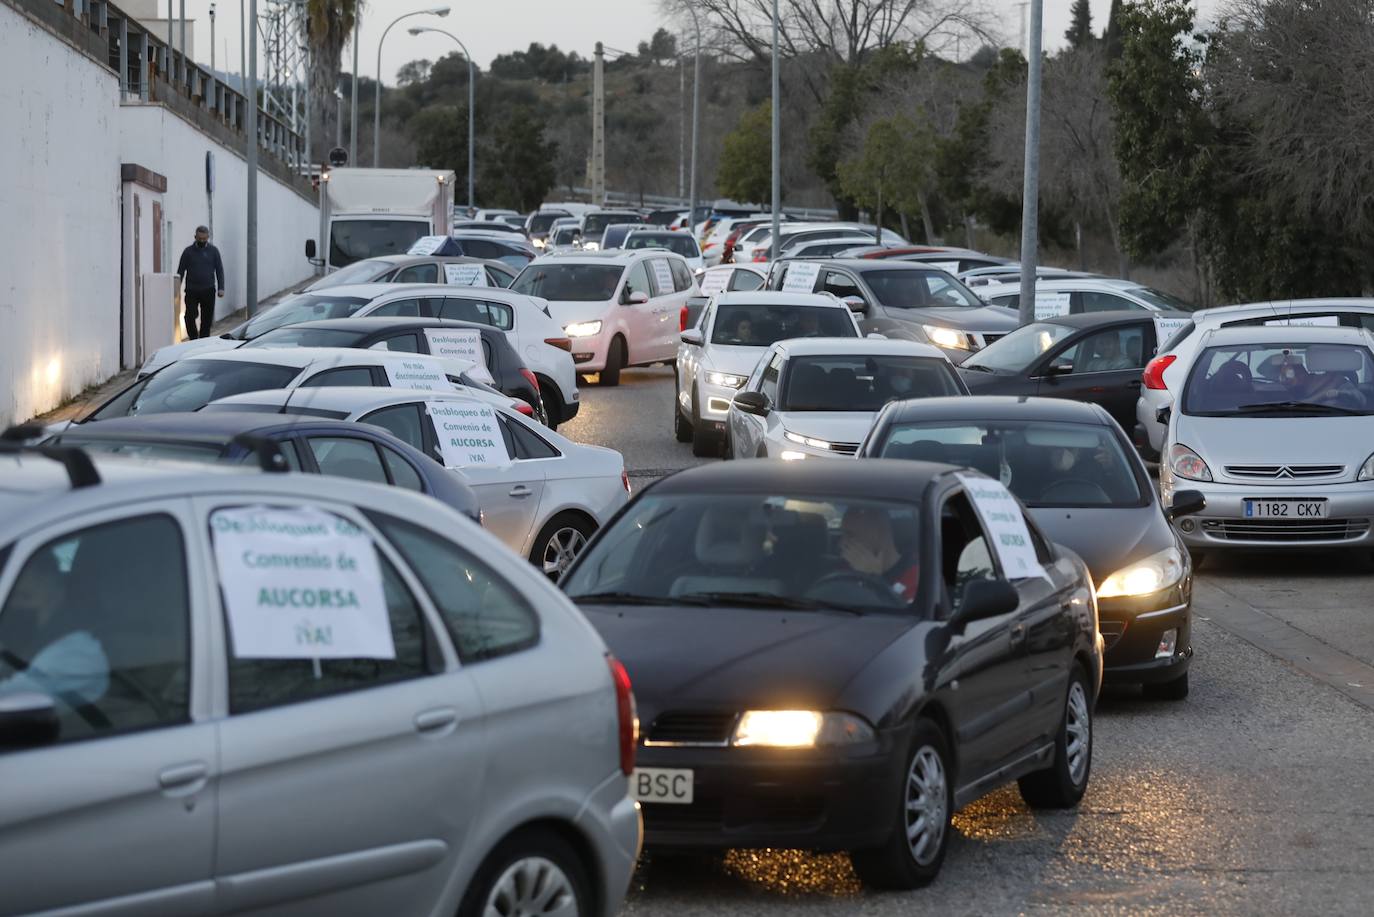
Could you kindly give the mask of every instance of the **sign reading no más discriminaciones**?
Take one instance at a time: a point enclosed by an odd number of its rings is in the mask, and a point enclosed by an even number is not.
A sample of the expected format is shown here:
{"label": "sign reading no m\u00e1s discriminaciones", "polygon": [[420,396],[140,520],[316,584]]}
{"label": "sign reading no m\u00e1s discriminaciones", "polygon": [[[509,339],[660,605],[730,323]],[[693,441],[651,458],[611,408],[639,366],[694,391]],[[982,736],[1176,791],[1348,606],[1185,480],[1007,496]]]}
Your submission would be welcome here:
{"label": "sign reading no m\u00e1s discriminaciones", "polygon": [[986,530],[1005,573],[1009,579],[1025,578],[1045,575],[1030,537],[1020,506],[1010,492],[1001,482],[978,475],[956,475],[974,506]]}
{"label": "sign reading no m\u00e1s discriminaciones", "polygon": [[395,652],[379,563],[370,537],[344,518],[312,507],[280,508],[258,506],[216,510],[210,521],[219,578],[224,597],[234,655],[239,658],[314,659],[347,658],[395,659]]}
{"label": "sign reading no m\u00e1s discriminaciones", "polygon": [[445,467],[462,468],[477,465],[504,465],[511,461],[494,409],[477,402],[453,401],[428,401],[426,408],[434,424]]}
{"label": "sign reading no m\u00e1s discriminaciones", "polygon": [[452,392],[455,387],[440,369],[422,360],[396,360],[384,364],[390,386],[396,388],[415,389],[438,392]]}

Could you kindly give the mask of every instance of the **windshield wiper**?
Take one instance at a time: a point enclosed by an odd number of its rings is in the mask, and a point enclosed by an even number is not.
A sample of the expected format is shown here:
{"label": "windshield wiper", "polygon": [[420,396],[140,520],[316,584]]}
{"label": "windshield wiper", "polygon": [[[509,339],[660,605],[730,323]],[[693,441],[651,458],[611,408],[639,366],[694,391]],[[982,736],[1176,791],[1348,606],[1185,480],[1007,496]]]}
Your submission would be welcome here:
{"label": "windshield wiper", "polygon": [[798,598],[751,592],[699,592],[686,594],[680,598],[692,600],[702,600],[703,604],[718,604],[751,607],[776,608],[795,610],[828,611],[836,611],[856,615],[863,614],[859,609]]}
{"label": "windshield wiper", "polygon": [[686,605],[707,607],[710,602],[695,595],[674,597],[660,597],[620,591],[609,591],[569,596],[576,602],[615,605],[644,605],[669,606]]}
{"label": "windshield wiper", "polygon": [[966,362],[958,368],[976,370],[982,372],[986,372],[991,373],[995,371],[992,368],[981,364],[975,364]]}
{"label": "windshield wiper", "polygon": [[1364,411],[1332,405],[1295,401],[1276,402],[1241,405],[1236,410],[1242,413],[1263,413],[1272,411],[1285,412],[1300,412],[1362,416],[1366,415]]}

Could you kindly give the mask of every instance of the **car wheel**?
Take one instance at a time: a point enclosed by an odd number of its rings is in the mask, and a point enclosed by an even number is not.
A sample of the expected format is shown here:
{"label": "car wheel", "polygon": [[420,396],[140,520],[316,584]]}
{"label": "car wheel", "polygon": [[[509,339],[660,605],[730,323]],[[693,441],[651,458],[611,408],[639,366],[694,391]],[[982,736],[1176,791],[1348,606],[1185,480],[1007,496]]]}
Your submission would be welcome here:
{"label": "car wheel", "polygon": [[693,403],[692,418],[692,450],[694,456],[707,458],[719,456],[720,446],[720,437],[701,423],[699,408],[699,393],[694,389],[692,399]]}
{"label": "car wheel", "polygon": [[620,373],[626,362],[625,345],[622,338],[616,336],[612,341],[608,350],[605,366],[599,375],[599,385],[609,387],[618,386],[620,381]]}
{"label": "car wheel", "polygon": [[1072,670],[1061,720],[1054,746],[1054,758],[1051,766],[1019,779],[1019,789],[1024,800],[1032,808],[1071,808],[1080,801],[1086,790],[1090,776],[1092,752],[1092,711],[1087,677],[1081,666],[1075,664]]}
{"label": "car wheel", "polygon": [[535,539],[530,556],[530,561],[540,568],[552,581],[559,579],[588,542],[596,527],[592,521],[575,513],[560,513],[548,522]]}
{"label": "car wheel", "polygon": [[865,884],[874,888],[896,890],[917,888],[929,884],[939,872],[946,852],[953,806],[953,776],[946,739],[938,727],[930,720],[920,719],[915,727],[900,792],[892,802],[898,805],[898,814],[891,834],[880,847],[851,852],[851,857],[856,873]]}
{"label": "car wheel", "polygon": [[727,419],[722,448],[722,456],[723,460],[732,460],[735,458],[734,451],[734,446],[729,423]]}
{"label": "car wheel", "polygon": [[1185,699],[1189,693],[1189,680],[1186,670],[1182,675],[1168,681],[1143,685],[1142,690],[1145,697],[1163,701],[1179,701]]}
{"label": "car wheel", "polygon": [[691,442],[693,438],[693,426],[682,414],[679,398],[680,392],[679,383],[675,382],[675,392],[673,410],[673,428],[676,441],[681,443]]}
{"label": "car wheel", "polygon": [[534,917],[561,915],[580,917],[591,914],[592,898],[586,871],[573,847],[557,835],[540,830],[525,830],[516,833],[501,843],[486,860],[473,878],[459,908],[459,917],[487,917],[491,915]]}
{"label": "car wheel", "polygon": [[556,387],[551,381],[540,379],[540,393],[544,406],[547,419],[546,424],[550,430],[556,430],[562,421],[565,407]]}

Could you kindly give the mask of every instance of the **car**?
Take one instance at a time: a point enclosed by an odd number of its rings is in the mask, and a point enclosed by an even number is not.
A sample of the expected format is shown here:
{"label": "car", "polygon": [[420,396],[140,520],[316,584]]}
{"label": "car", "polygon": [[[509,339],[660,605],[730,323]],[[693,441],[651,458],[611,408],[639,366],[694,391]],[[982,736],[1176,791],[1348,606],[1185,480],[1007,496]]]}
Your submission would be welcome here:
{"label": "car", "polygon": [[667,231],[664,227],[654,226],[641,221],[633,222],[614,223],[607,225],[597,239],[598,245],[591,250],[606,250],[623,248],[625,239],[630,233],[642,229],[663,229]]}
{"label": "car", "polygon": [[492,232],[507,236],[517,237],[524,241],[525,237],[523,227],[517,227],[501,220],[471,219],[456,221],[450,229],[455,233],[462,233],[470,231],[485,232]]}
{"label": "car", "polygon": [[628,223],[643,224],[643,218],[637,211],[623,210],[592,210],[582,215],[580,227],[584,241],[584,248],[590,251],[596,251],[600,246],[604,232],[610,225]]}
{"label": "car", "polygon": [[[442,393],[394,389],[338,387],[314,389],[293,394],[281,391],[252,392],[218,400],[205,408],[208,412],[241,411],[290,413],[377,425],[447,468],[457,469],[477,494],[487,528],[514,551],[556,578],[593,534],[626,500],[631,488],[622,455],[614,450],[576,443],[534,423],[510,408],[477,399],[465,392]],[[484,441],[480,449],[472,440]]]}
{"label": "car", "polygon": [[1019,325],[1015,311],[987,305],[948,272],[935,267],[905,262],[857,258],[810,260],[780,259],[770,270],[767,288],[829,293],[863,308],[860,325],[863,332],[932,344],[957,363],[1015,329]]}
{"label": "car", "polygon": [[458,255],[502,262],[519,271],[539,254],[537,248],[515,234],[491,229],[470,230],[455,230],[446,236],[427,236],[415,241],[408,253],[412,255]]}
{"label": "car", "polygon": [[574,418],[580,409],[580,396],[571,353],[571,341],[551,317],[545,301],[496,288],[417,284],[405,286],[375,283],[343,286],[311,294],[298,294],[264,311],[223,335],[160,348],[140,370],[140,377],[183,357],[216,351],[231,350],[272,330],[307,321],[355,317],[430,318],[467,321],[491,326],[504,331],[524,364],[535,374],[551,429]]}
{"label": "car", "polygon": [[839,251],[835,256],[843,258],[859,257],[892,261],[907,261],[928,264],[958,276],[972,270],[1007,266],[1011,263],[1008,259],[969,249],[938,246],[903,246],[884,247],[870,246]]}
{"label": "car", "polygon": [[724,263],[730,263],[733,259],[734,245],[747,230],[765,223],[771,224],[771,213],[755,213],[741,217],[725,217],[715,222],[708,233],[702,237],[700,245],[706,267],[710,267]]}
{"label": "car", "polygon": [[822,236],[813,239],[796,243],[787,249],[787,257],[801,259],[840,256],[848,256],[846,253],[854,248],[854,238],[850,237],[835,238]]}
{"label": "car", "polygon": [[696,241],[684,233],[665,230],[637,229],[628,233],[620,247],[627,251],[655,248],[670,251],[681,256],[686,262],[693,275],[705,268],[700,249]]}
{"label": "car", "polygon": [[779,340],[810,338],[860,338],[857,322],[847,306],[830,296],[757,291],[746,293],[722,293],[711,298],[699,322],[682,332],[676,363],[673,429],[677,442],[691,442],[694,454],[703,457],[717,455],[725,444],[730,405],[734,395],[749,378],[767,348]]}
{"label": "car", "polygon": [[540,209],[529,214],[524,224],[525,232],[532,246],[537,249],[543,249],[546,244],[546,240],[549,229],[556,220],[574,216],[570,211],[561,209]]}
{"label": "car", "polygon": [[[527,901],[529,879],[562,898],[573,913],[617,914],[634,868],[642,829],[627,783],[634,752],[633,702],[628,677],[572,603],[475,523],[430,498],[391,487],[303,474],[264,474],[216,465],[92,457],[77,449],[22,451],[9,444],[0,482],[0,784],[26,790],[0,795],[0,875],[7,912],[317,913],[353,917],[386,913],[483,914],[508,900]],[[532,747],[558,748],[557,756],[528,754]]]}
{"label": "car", "polygon": [[676,208],[670,208],[666,209],[658,209],[649,211],[645,216],[645,221],[652,224],[668,226],[680,218],[685,217],[687,212],[685,208],[680,209]]}
{"label": "car", "polygon": [[[1036,285],[1036,318],[1055,315],[1134,310],[1157,312],[1190,313],[1195,307],[1179,298],[1132,281],[1109,278],[1067,278],[1057,276],[1038,281]],[[977,293],[987,303],[1017,309],[1020,298],[1020,282],[1016,280],[982,286]]]}
{"label": "car", "polygon": [[731,401],[727,421],[727,458],[779,458],[790,461],[822,457],[853,457],[877,412],[888,400],[968,394],[968,389],[939,349],[910,341],[832,338],[811,338],[775,342],[760,358],[752,374]]}
{"label": "car", "polygon": [[1029,397],[974,396],[920,399],[889,404],[879,414],[857,456],[949,464],[972,468],[1002,482],[1020,501],[1046,537],[1076,553],[1087,565],[1095,583],[1100,629],[1105,641],[1104,678],[1109,683],[1142,685],[1145,696],[1176,701],[1188,696],[1188,673],[1193,653],[1191,642],[1192,568],[1187,548],[1170,523],[1203,509],[1206,501],[1196,490],[1175,492],[1171,505],[1162,506],[1144,464],[1117,423],[1100,406],[1066,400]]}
{"label": "car", "polygon": [[548,253],[574,251],[582,249],[580,230],[575,224],[568,226],[558,226],[551,229],[546,241],[544,250]]}
{"label": "car", "polygon": [[719,292],[749,291],[761,289],[766,281],[766,272],[761,266],[750,263],[736,264],[730,263],[707,268],[696,275],[696,279],[702,294],[707,295]]}
{"label": "car", "polygon": [[[794,221],[780,227],[779,257],[789,254],[792,247],[804,241],[852,237],[857,245],[863,244],[864,240],[873,240],[877,231],[873,226],[856,223]],[[766,262],[771,259],[771,223],[768,233],[755,241],[750,257],[753,262]],[[882,229],[881,236],[882,242],[897,245],[905,244],[906,240],[892,230]]]}
{"label": "car", "polygon": [[[976,268],[960,272],[956,275],[968,288],[977,290],[993,284],[1014,283],[1019,286],[1021,269],[1019,264],[1009,263],[992,266]],[[1040,265],[1035,270],[1037,281],[1077,278],[1095,278],[1101,276],[1086,272],[1076,271]]]}
{"label": "car", "polygon": [[623,367],[669,361],[675,358],[680,312],[689,297],[698,291],[685,260],[673,253],[657,250],[584,252],[574,254],[542,256],[519,274],[511,290],[548,301],[550,312],[571,343],[573,361],[579,374],[598,373],[601,386],[618,386]]}
{"label": "car", "polygon": [[450,283],[449,276],[474,276],[467,272],[455,272],[444,265],[479,264],[484,270],[472,279],[485,281],[467,285],[487,286],[507,288],[518,271],[503,262],[458,256],[419,256],[398,254],[364,259],[324,275],[304,288],[302,292],[315,292],[343,285],[369,283]]}
{"label": "car", "polygon": [[1374,298],[1333,298],[1274,301],[1208,308],[1194,312],[1168,335],[1163,336],[1156,355],[1147,365],[1142,376],[1143,385],[1137,404],[1137,420],[1143,430],[1148,451],[1157,457],[1162,447],[1167,426],[1158,420],[1159,409],[1173,406],[1173,393],[1181,388],[1203,335],[1210,330],[1233,327],[1274,326],[1362,327],[1374,330]]}
{"label": "car", "polygon": [[[1135,402],[1141,385],[1140,374],[1156,344],[1155,314],[1139,310],[1089,313],[1052,317],[1017,329],[961,363],[958,371],[971,392],[978,395],[1020,395],[1082,400],[1101,405],[1127,432],[1134,429]],[[1162,313],[1166,317],[1178,317],[1179,313]]]}
{"label": "car", "polygon": [[1202,492],[1207,508],[1176,525],[1197,562],[1212,552],[1350,549],[1367,555],[1374,545],[1374,380],[1374,334],[1364,328],[1243,326],[1215,329],[1202,334],[1175,405],[1163,410],[1168,426],[1160,469],[1160,490],[1167,501],[1186,489]]}
{"label": "car", "polygon": [[497,209],[483,208],[476,211],[473,215],[473,219],[479,221],[497,221],[509,223],[510,220],[518,220],[523,222],[524,216],[517,211],[505,209]]}
{"label": "car", "polygon": [[1035,808],[1073,807],[1087,789],[1091,771],[1093,710],[1101,679],[1101,645],[1090,573],[1079,557],[1047,540],[1002,485],[975,472],[946,465],[875,459],[862,462],[718,463],[678,472],[645,488],[591,544],[561,583],[634,679],[642,735],[631,790],[643,808],[646,846],[650,849],[793,848],[848,851],[858,877],[871,887],[902,890],[927,884],[938,874],[951,833],[950,814],[1006,783],[1018,782],[1024,800]]}
{"label": "car", "polygon": [[292,471],[330,475],[392,485],[430,495],[480,524],[481,514],[476,492],[457,474],[449,473],[423,454],[377,426],[259,413],[202,411],[195,413],[171,413],[110,419],[99,424],[83,425],[52,438],[49,445],[76,447],[91,455],[113,454],[132,457],[251,465],[274,471],[277,463]]}

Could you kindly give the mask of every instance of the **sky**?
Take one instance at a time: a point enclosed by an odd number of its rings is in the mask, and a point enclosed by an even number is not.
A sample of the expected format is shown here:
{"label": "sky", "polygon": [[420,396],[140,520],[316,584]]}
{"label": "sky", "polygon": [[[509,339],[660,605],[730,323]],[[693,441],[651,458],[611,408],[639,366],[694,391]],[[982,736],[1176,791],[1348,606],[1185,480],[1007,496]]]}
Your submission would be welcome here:
{"label": "sky", "polygon": [[[527,47],[533,41],[590,56],[598,39],[610,48],[632,51],[662,24],[658,0],[504,0],[498,3],[480,0],[373,0],[364,7],[361,31],[359,69],[366,76],[376,75],[378,42],[389,23],[404,13],[450,4],[454,10],[446,17],[414,16],[390,30],[381,56],[384,80],[391,84],[398,68],[410,60],[425,58],[435,60],[457,48],[451,39],[438,35],[410,36],[406,30],[413,26],[429,26],[451,31],[466,44],[480,67],[486,68],[495,55]],[[218,0],[216,61],[223,70],[223,59],[239,60],[239,9],[233,0]],[[1015,0],[984,0],[994,28],[1009,47],[1019,44],[1023,5]],[[1044,47],[1050,52],[1063,46],[1072,0],[1047,0],[1044,15]],[[187,17],[197,19],[195,57],[207,64],[211,53],[207,13],[211,0],[176,0],[185,3]],[[1094,30],[1100,33],[1105,26],[1111,0],[1091,0]],[[1197,0],[1204,18],[1214,13],[1220,0]],[[345,69],[351,69],[351,49],[345,49]],[[975,50],[971,41],[962,45],[965,56]],[[158,0],[160,9],[167,0]]]}

